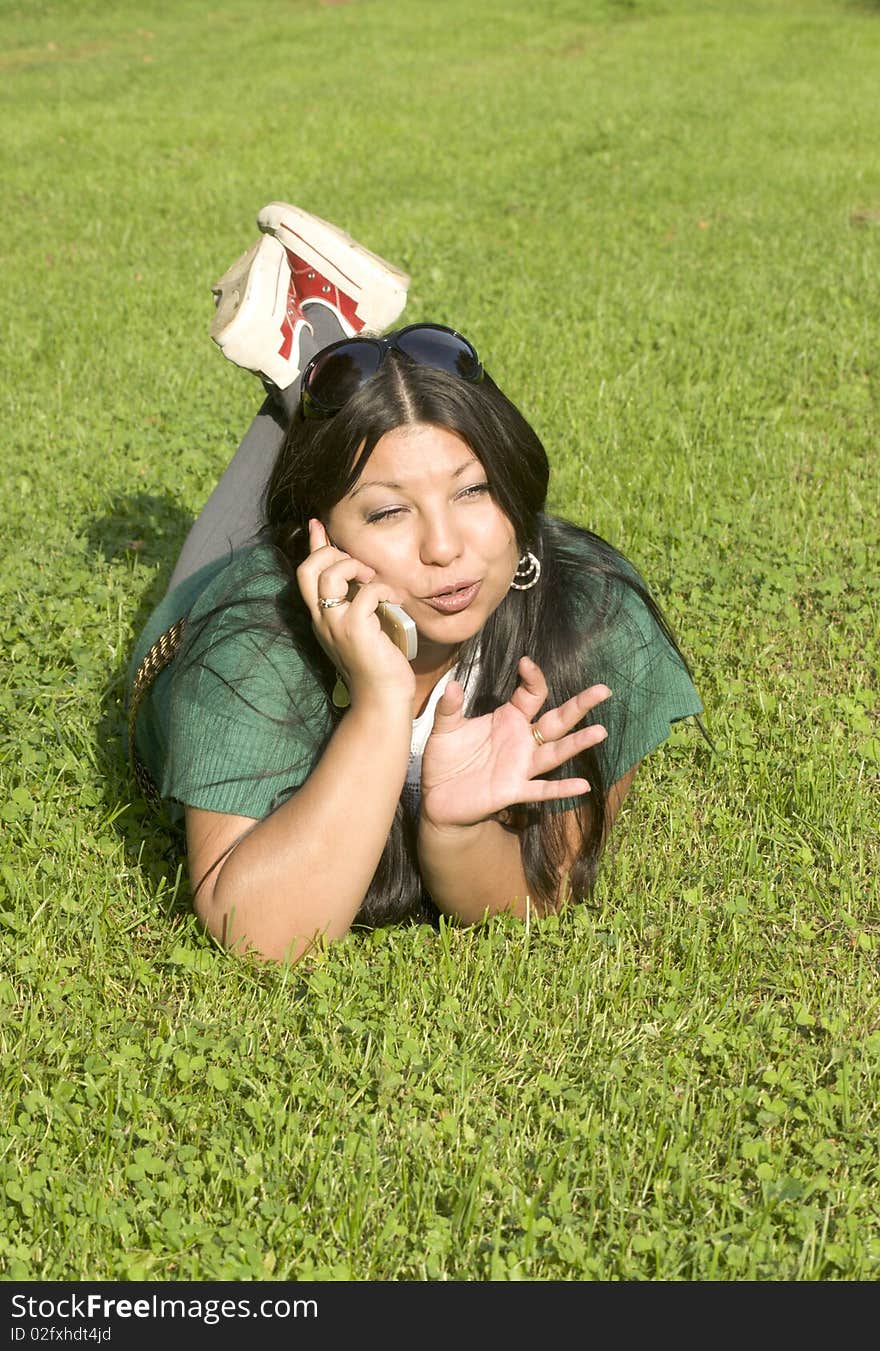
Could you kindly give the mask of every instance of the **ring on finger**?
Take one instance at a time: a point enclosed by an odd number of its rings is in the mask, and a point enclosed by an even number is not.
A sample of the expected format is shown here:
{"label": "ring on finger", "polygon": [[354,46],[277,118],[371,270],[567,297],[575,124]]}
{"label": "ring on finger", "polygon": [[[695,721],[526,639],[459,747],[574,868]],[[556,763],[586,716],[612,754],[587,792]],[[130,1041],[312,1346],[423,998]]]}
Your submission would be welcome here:
{"label": "ring on finger", "polygon": [[538,746],[545,745],[546,739],[541,733],[537,726],[538,725],[531,725],[531,732],[534,739]]}
{"label": "ring on finger", "polygon": [[347,597],[331,597],[327,598],[321,597],[318,600],[318,604],[321,609],[330,609],[347,603]]}

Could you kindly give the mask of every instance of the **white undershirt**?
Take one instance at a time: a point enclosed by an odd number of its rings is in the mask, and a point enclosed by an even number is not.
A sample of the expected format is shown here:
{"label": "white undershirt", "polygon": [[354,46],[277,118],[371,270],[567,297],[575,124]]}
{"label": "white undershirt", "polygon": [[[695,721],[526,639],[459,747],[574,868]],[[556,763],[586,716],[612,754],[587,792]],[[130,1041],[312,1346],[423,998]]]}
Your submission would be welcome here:
{"label": "white undershirt", "polygon": [[[413,815],[417,815],[419,810],[422,761],[424,749],[432,730],[436,707],[450,681],[458,678],[458,667],[447,670],[434,687],[424,709],[413,721],[410,753],[406,776],[401,795],[404,805]],[[462,681],[465,695],[464,711],[467,711],[470,696],[476,687],[479,671],[479,661],[475,660],[466,679]]]}

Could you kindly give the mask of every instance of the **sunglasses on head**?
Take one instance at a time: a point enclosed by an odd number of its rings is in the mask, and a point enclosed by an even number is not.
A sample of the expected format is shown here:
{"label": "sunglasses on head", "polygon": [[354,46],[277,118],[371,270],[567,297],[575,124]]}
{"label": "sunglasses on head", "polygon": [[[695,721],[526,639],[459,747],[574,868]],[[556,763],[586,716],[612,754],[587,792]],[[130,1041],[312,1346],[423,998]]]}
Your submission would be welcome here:
{"label": "sunglasses on head", "polygon": [[306,366],[301,385],[301,406],[304,416],[311,418],[328,418],[334,416],[357,391],[377,372],[391,351],[396,351],[418,365],[440,370],[472,383],[479,383],[483,377],[483,368],[476,351],[470,342],[453,329],[438,324],[412,324],[384,337],[359,337],[338,341],[321,350]]}

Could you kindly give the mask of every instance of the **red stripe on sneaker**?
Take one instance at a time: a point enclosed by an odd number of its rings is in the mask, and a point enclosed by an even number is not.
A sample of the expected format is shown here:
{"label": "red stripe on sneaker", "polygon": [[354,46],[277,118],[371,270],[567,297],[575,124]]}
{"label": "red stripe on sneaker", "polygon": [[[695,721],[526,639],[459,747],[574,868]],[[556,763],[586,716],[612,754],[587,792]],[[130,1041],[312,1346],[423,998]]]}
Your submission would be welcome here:
{"label": "red stripe on sneaker", "polygon": [[288,359],[291,353],[295,336],[295,328],[297,323],[301,322],[308,325],[307,319],[302,309],[297,290],[294,274],[295,257],[285,250],[291,265],[291,272],[286,303],[286,313],[281,325],[282,343],[277,353],[284,359]]}
{"label": "red stripe on sneaker", "polygon": [[286,250],[291,269],[290,290],[287,313],[291,317],[306,319],[301,305],[310,300],[319,300],[337,311],[356,333],[361,331],[365,322],[356,314],[357,300],[331,283],[314,268],[290,250]]}
{"label": "red stripe on sneaker", "polygon": [[293,235],[309,247],[314,249],[316,253],[343,275],[352,287],[356,287],[356,284],[352,278],[347,276],[328,256],[324,254],[311,243],[289,225],[282,221],[281,225]]}
{"label": "red stripe on sneaker", "polygon": [[282,343],[278,350],[278,354],[285,360],[289,358],[292,348],[294,336],[294,330],[292,325],[288,316],[285,316],[284,320],[281,326]]}

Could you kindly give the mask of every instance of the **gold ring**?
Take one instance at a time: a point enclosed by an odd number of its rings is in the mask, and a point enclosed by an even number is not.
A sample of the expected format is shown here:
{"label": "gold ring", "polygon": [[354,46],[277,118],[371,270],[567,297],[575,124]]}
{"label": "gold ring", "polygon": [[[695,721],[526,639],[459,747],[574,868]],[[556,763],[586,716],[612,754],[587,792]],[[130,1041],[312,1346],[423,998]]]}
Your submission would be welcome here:
{"label": "gold ring", "polygon": [[325,609],[333,608],[343,604],[347,603],[347,597],[342,597],[340,598],[319,598],[318,603],[320,608]]}
{"label": "gold ring", "polygon": [[545,744],[546,740],[536,725],[532,725],[531,728],[532,736],[539,747]]}

